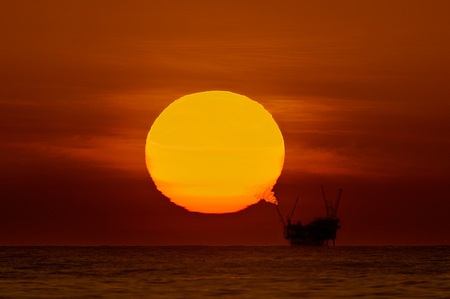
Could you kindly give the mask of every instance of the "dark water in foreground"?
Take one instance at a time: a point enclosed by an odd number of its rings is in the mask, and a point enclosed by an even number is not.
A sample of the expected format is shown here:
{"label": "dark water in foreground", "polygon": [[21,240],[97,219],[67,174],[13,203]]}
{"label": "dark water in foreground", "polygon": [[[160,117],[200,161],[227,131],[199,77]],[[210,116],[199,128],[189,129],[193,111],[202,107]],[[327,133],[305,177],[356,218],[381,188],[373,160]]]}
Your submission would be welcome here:
{"label": "dark water in foreground", "polygon": [[87,297],[92,298],[284,298],[348,298],[355,297],[450,298],[450,246],[433,247],[344,247],[322,248],[282,247],[0,247],[0,297],[57,298]]}

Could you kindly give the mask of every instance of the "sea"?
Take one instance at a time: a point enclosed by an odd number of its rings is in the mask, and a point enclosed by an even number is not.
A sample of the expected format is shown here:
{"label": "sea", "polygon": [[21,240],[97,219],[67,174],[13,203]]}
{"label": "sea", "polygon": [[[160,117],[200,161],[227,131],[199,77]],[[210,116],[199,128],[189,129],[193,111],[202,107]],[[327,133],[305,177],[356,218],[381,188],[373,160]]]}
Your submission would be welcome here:
{"label": "sea", "polygon": [[41,247],[0,247],[0,298],[356,298],[450,298],[450,246],[408,247],[342,247],[236,246],[112,247]]}

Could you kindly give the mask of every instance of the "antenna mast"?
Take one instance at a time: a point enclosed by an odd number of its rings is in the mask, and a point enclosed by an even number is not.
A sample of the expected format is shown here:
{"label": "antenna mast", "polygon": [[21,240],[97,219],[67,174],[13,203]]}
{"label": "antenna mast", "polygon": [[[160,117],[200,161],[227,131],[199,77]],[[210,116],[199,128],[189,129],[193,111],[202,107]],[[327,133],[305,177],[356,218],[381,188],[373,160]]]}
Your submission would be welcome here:
{"label": "antenna mast", "polygon": [[290,221],[292,218],[296,208],[299,198],[300,197],[297,197],[294,205],[290,215],[288,219]]}
{"label": "antenna mast", "polygon": [[334,218],[336,218],[337,212],[341,198],[343,190],[343,189],[340,188],[338,192],[337,198],[333,208],[331,217]]}

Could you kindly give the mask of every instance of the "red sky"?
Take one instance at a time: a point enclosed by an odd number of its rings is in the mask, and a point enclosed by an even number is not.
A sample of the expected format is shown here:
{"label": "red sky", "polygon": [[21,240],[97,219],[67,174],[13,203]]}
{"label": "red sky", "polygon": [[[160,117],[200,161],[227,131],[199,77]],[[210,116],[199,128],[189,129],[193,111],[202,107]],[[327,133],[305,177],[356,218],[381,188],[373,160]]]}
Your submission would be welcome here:
{"label": "red sky", "polygon": [[339,187],[345,189],[338,214],[343,227],[338,236],[338,245],[419,245],[450,244],[450,94],[450,2],[444,1],[111,1],[102,4],[91,1],[11,1],[0,4],[0,64],[0,245],[168,245],[191,244],[218,245],[286,245],[274,206],[262,203],[235,214],[209,215],[190,213],[172,204],[156,190],[145,167],[144,146],[148,130],[159,113],[174,100],[186,94],[208,90],[228,90],[245,95],[265,106],[279,125],[285,139],[286,157],[284,170],[274,190],[283,213],[288,215],[297,195],[301,198],[295,216],[305,222],[324,213],[320,184],[324,185],[330,196],[335,196]]}

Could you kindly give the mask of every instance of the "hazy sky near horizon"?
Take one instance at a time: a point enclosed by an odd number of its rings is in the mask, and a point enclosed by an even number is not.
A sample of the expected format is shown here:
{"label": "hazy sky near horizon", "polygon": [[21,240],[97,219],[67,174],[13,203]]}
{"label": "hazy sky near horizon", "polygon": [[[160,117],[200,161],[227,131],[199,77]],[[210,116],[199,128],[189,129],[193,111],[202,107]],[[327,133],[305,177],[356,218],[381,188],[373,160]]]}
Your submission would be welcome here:
{"label": "hazy sky near horizon", "polygon": [[344,192],[339,214],[343,225],[337,244],[366,245],[449,244],[450,222],[446,213],[450,208],[450,84],[450,38],[449,3],[444,1],[221,1],[136,1],[103,3],[88,1],[15,1],[1,4],[0,34],[2,42],[0,49],[0,187],[2,191],[0,214],[0,245],[31,244],[116,245],[229,244],[285,245],[273,205],[262,203],[236,214],[206,215],[191,213],[173,205],[156,190],[145,167],[144,146],[148,130],[159,113],[174,100],[186,94],[208,90],[227,90],[243,94],[260,103],[272,114],[284,135],[286,151],[285,166],[275,190],[282,211],[287,214],[297,196],[301,198],[296,216],[305,221],[324,212],[320,190],[321,183],[333,197],[341,186]]}

